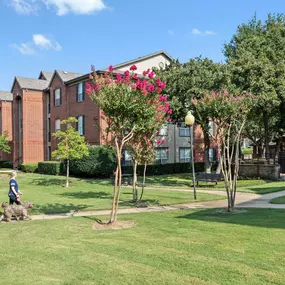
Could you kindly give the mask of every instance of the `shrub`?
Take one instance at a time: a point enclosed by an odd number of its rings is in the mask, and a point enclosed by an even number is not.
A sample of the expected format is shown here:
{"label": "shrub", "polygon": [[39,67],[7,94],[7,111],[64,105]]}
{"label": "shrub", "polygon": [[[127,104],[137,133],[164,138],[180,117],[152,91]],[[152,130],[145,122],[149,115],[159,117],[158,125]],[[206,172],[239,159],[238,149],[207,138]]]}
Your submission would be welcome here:
{"label": "shrub", "polygon": [[96,177],[101,178],[110,177],[113,173],[116,167],[116,158],[114,150],[111,148],[103,146],[89,146],[89,157],[83,157],[82,159],[74,160],[70,162],[70,174],[77,176],[84,177]]}
{"label": "shrub", "polygon": [[[155,175],[163,175],[179,173],[192,173],[192,167],[191,163],[187,162],[188,163],[176,163],[170,164],[152,165],[148,165],[146,175],[150,176]],[[195,172],[204,172],[204,162],[195,162]],[[123,166],[122,169],[124,174],[132,174],[133,172],[133,167],[131,166]],[[144,167],[143,165],[139,165],[137,169],[137,172],[139,176],[143,176]],[[212,170],[215,171],[217,167],[217,163],[213,163]]]}
{"label": "shrub", "polygon": [[22,164],[21,167],[22,171],[28,173],[34,173],[38,172],[38,163],[24,163],[26,164]]}
{"label": "shrub", "polygon": [[13,167],[13,162],[11,161],[6,161],[2,160],[4,161],[0,161],[0,168],[5,168],[12,169]]}
{"label": "shrub", "polygon": [[53,175],[59,175],[61,173],[62,165],[60,162],[54,161],[46,161],[44,162],[40,162],[38,165],[38,171],[40,174]]}

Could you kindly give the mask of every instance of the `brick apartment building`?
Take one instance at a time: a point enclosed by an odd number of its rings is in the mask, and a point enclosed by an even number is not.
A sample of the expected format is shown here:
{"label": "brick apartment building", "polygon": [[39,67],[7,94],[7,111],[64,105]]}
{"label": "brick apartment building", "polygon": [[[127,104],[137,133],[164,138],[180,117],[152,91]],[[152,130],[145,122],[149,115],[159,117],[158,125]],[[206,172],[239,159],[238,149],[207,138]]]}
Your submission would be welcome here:
{"label": "brick apartment building", "polygon": [[[100,118],[100,110],[85,93],[85,83],[89,81],[89,74],[81,74],[57,70],[53,72],[40,72],[38,79],[15,77],[10,95],[13,101],[11,104],[13,128],[12,134],[13,148],[13,153],[12,160],[15,168],[23,163],[36,162],[51,159],[51,154],[56,148],[56,141],[52,138],[52,134],[59,130],[61,121],[70,117],[76,117],[78,121],[77,127],[80,134],[85,136],[86,141],[91,145],[100,145],[104,143],[102,137],[104,130],[104,122]],[[179,127],[170,124],[161,130],[161,135],[167,139],[166,143],[157,148],[157,163],[162,163],[185,162],[190,161],[189,130],[183,126]],[[142,57],[123,63],[114,66],[114,70],[118,72],[122,72],[129,69],[131,65],[136,64],[138,73],[142,73],[143,70],[154,67],[163,68],[171,62],[172,58],[162,51],[146,56]],[[195,160],[199,161],[203,160],[203,152],[201,145],[203,138],[201,130],[198,126],[195,131],[195,145],[197,146],[195,150]],[[129,158],[128,153],[125,153],[125,163],[129,164]],[[104,70],[98,72],[106,72]],[[212,157],[214,153],[212,150]]]}
{"label": "brick apartment building", "polygon": [[[9,137],[7,138],[12,141],[12,105],[13,95],[9,92],[4,91],[0,91],[0,135],[2,135],[6,132],[8,132]],[[0,150],[0,159],[1,161],[6,160],[12,160],[12,151],[9,153],[1,152]]]}

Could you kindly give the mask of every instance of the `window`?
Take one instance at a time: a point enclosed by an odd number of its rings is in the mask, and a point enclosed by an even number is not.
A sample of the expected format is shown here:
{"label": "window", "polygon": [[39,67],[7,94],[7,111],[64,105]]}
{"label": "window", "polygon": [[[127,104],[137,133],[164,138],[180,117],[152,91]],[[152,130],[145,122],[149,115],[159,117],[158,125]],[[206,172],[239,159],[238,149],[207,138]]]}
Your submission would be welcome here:
{"label": "window", "polygon": [[60,130],[60,126],[61,124],[60,119],[57,119],[55,122],[55,132],[59,131]]}
{"label": "window", "polygon": [[50,126],[50,120],[51,122],[50,117],[47,122],[47,132],[48,142],[52,141],[51,140],[51,132],[50,128],[51,124]]}
{"label": "window", "polygon": [[215,149],[211,148],[209,150],[209,160],[210,162],[214,162],[216,158],[215,155]]}
{"label": "window", "polygon": [[180,128],[179,129],[179,136],[182,137],[189,137],[190,134],[189,127],[187,127],[185,123],[182,123]]}
{"label": "window", "polygon": [[214,134],[214,123],[215,122],[211,121],[209,123],[209,133],[212,137]]}
{"label": "window", "polygon": [[168,134],[168,125],[165,125],[159,130],[158,135],[161,136],[167,136]]}
{"label": "window", "polygon": [[47,113],[50,114],[50,93],[47,93]]}
{"label": "window", "polygon": [[179,160],[181,163],[186,162],[191,162],[191,148],[180,148],[179,151]]}
{"label": "window", "polygon": [[85,118],[84,116],[80,116],[78,117],[77,118],[78,122],[77,123],[77,131],[78,131],[80,135],[84,135],[85,133]]}
{"label": "window", "polygon": [[48,153],[47,156],[48,154],[47,158],[49,162],[51,159],[51,148],[49,145],[48,149]]}
{"label": "window", "polygon": [[54,105],[56,106],[60,106],[62,103],[61,89],[59,88],[60,89],[56,89],[54,92]]}
{"label": "window", "polygon": [[156,151],[156,164],[164,164],[168,163],[168,153],[167,148],[157,148]]}
{"label": "window", "polygon": [[78,84],[77,87],[77,102],[81,102],[84,101],[85,97],[85,84],[86,83],[82,82]]}
{"label": "window", "polygon": [[126,166],[131,166],[132,164],[132,158],[130,152],[129,153],[126,149],[124,152],[123,160],[123,164]]}

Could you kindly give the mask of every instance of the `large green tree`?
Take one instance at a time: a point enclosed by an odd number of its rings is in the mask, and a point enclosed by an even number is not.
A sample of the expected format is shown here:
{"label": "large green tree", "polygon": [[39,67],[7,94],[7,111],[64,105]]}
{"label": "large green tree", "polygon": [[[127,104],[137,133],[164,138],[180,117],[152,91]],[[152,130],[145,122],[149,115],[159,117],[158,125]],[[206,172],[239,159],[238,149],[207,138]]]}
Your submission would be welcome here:
{"label": "large green tree", "polygon": [[[262,120],[264,133],[263,137],[265,144],[265,155],[269,161],[269,151],[270,133],[275,132],[276,139],[280,138],[284,135],[285,127],[285,56],[285,17],[283,14],[273,15],[269,14],[267,20],[263,22],[254,17],[249,23],[240,25],[229,43],[224,45],[224,52],[226,60],[230,67],[232,76],[232,81],[236,88],[241,92],[245,91],[250,92],[258,98],[258,105],[252,114],[262,114]],[[247,136],[251,136],[249,132]],[[251,128],[245,128],[250,130]]]}
{"label": "large green tree", "polygon": [[207,58],[198,57],[190,60],[186,63],[182,64],[177,61],[172,62],[165,70],[159,70],[160,76],[168,83],[165,91],[169,96],[173,110],[172,119],[177,122],[183,122],[186,115],[189,110],[193,110],[197,122],[202,128],[204,135],[204,153],[205,169],[208,173],[211,169],[211,165],[209,161],[209,151],[211,143],[211,135],[210,131],[209,118],[208,114],[200,110],[198,113],[196,106],[192,104],[192,99],[202,99],[205,95],[209,94],[213,91],[219,91],[223,89],[230,89],[230,78],[227,66],[220,63],[215,63],[211,60]]}
{"label": "large green tree", "polygon": [[61,122],[61,125],[65,127],[65,130],[60,130],[52,135],[59,141],[56,149],[52,154],[55,158],[67,161],[66,178],[66,187],[69,187],[69,170],[70,160],[76,159],[80,159],[84,156],[88,156],[88,148],[84,137],[80,135],[78,131],[76,131],[73,125],[78,122],[76,118],[71,117]]}
{"label": "large green tree", "polygon": [[0,151],[2,151],[8,153],[10,152],[11,148],[9,144],[9,138],[8,140],[9,135],[8,132],[4,132],[2,136],[0,136]]}

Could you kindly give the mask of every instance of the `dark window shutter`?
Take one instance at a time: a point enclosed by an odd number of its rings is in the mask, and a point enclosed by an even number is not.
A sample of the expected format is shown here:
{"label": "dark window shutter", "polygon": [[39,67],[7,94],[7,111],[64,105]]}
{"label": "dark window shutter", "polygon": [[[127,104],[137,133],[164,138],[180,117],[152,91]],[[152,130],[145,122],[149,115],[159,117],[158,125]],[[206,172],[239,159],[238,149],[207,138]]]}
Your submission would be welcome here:
{"label": "dark window shutter", "polygon": [[86,100],[85,99],[85,82],[82,83],[83,86],[83,90],[82,93],[83,91],[82,96],[82,101]]}
{"label": "dark window shutter", "polygon": [[54,99],[54,106],[56,106],[56,102],[55,89],[53,93]]}
{"label": "dark window shutter", "polygon": [[60,105],[62,105],[62,96],[61,87],[60,90]]}
{"label": "dark window shutter", "polygon": [[85,135],[85,116],[82,116],[83,132],[83,135]]}
{"label": "dark window shutter", "polygon": [[76,87],[76,102],[79,102],[79,84],[77,84]]}

